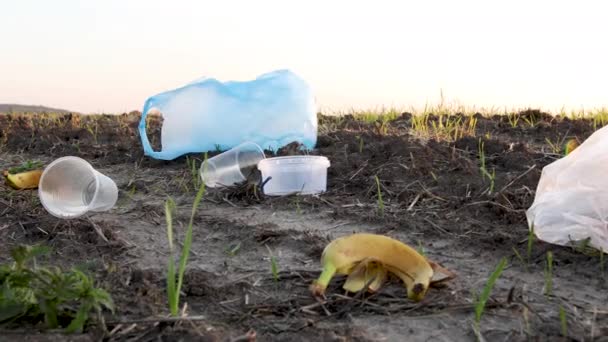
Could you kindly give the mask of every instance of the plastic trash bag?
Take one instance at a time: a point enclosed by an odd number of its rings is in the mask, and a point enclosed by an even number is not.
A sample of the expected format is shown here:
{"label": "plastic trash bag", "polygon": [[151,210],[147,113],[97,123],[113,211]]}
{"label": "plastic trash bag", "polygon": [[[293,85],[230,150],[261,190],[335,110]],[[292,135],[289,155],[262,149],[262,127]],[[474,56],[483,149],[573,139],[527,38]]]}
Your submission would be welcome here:
{"label": "plastic trash bag", "polygon": [[[161,93],[146,99],[139,126],[140,135],[145,155],[158,159],[170,160],[185,154],[229,149],[245,141],[253,142],[265,149],[275,150],[293,142],[298,142],[310,149],[314,148],[317,138],[317,118],[316,107],[312,91],[306,82],[288,70],[279,70],[258,76],[255,80],[221,82],[212,78],[201,78],[177,89]],[[161,131],[162,151],[153,151],[146,133],[146,116],[152,110],[159,111],[164,119]]]}
{"label": "plastic trash bag", "polygon": [[540,240],[559,245],[568,246],[588,239],[589,246],[608,252],[608,126],[595,132],[577,148],[566,156],[548,165],[543,168],[533,203],[526,213],[528,223]]}

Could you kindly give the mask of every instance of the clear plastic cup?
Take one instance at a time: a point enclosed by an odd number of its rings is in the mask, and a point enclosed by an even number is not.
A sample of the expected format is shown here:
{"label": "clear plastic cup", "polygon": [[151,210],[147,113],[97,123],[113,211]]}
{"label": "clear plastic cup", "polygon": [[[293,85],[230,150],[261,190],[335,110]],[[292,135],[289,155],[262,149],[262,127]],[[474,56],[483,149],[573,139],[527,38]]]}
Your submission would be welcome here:
{"label": "clear plastic cup", "polygon": [[260,146],[252,142],[245,142],[227,151],[208,159],[200,168],[200,176],[207,187],[216,187],[231,186],[245,181],[254,177],[258,162],[265,159],[264,151]]}
{"label": "clear plastic cup", "polygon": [[55,160],[44,169],[40,179],[38,192],[41,203],[50,214],[58,218],[69,219],[80,217],[89,211],[98,212],[107,211],[115,205],[118,197],[118,188],[112,179],[97,171],[86,161],[78,157],[66,156]]}

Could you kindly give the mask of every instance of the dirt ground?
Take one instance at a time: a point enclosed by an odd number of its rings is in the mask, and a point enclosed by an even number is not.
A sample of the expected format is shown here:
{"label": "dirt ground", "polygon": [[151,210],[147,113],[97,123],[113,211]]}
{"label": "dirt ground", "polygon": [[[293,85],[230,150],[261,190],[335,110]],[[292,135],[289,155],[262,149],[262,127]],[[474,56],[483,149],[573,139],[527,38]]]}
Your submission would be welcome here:
{"label": "dirt ground", "polygon": [[[432,133],[440,117],[430,116],[425,129],[412,129],[412,115],[405,113],[389,122],[357,120],[353,117],[320,116],[318,147],[309,153],[329,157],[328,192],[317,196],[263,197],[252,183],[229,189],[209,189],[196,215],[192,254],[185,278],[182,298],[189,320],[170,322],[165,291],[168,246],[163,202],[170,196],[177,202],[176,230],[182,240],[196,190],[185,156],[172,161],[160,161],[143,156],[137,128],[139,117],[135,114],[89,117],[66,114],[52,120],[43,116],[0,115],[0,168],[5,169],[31,159],[48,163],[61,156],[74,155],[87,159],[95,168],[114,179],[119,189],[118,203],[112,210],[69,221],[55,219],[42,208],[35,191],[17,191],[0,184],[0,262],[9,261],[9,249],[16,245],[42,243],[54,248],[50,257],[40,262],[85,267],[113,297],[118,310],[105,316],[107,332],[93,324],[81,335],[67,335],[26,325],[5,327],[0,331],[1,340],[40,341],[68,340],[145,341],[248,341],[246,333],[254,331],[259,341],[476,341],[473,327],[475,298],[502,257],[508,257],[508,265],[495,286],[480,325],[480,336],[487,341],[608,341],[608,296],[599,258],[568,247],[559,247],[535,240],[529,266],[515,256],[514,249],[526,258],[528,230],[524,211],[531,205],[542,168],[562,155],[553,146],[573,137],[582,141],[598,128],[589,120],[570,120],[532,110],[520,113],[518,123],[505,116],[461,116],[465,123],[476,119],[475,131],[452,139]],[[355,232],[369,232],[388,235],[423,250],[427,256],[458,275],[443,288],[432,288],[421,303],[408,301],[403,285],[393,280],[375,294],[348,294],[341,288],[344,277],[333,278],[323,303],[312,297],[307,287],[320,275],[320,255],[329,240]],[[554,252],[553,295],[544,295],[547,250]],[[494,187],[480,172],[479,138],[483,141],[487,169],[496,171]],[[159,122],[151,121],[152,143],[159,145]],[[278,267],[278,280],[272,275],[269,249],[275,255]],[[379,211],[376,175],[380,182],[385,211]],[[561,307],[566,314],[567,338],[562,337]],[[285,148],[279,154],[300,153],[296,148]],[[201,161],[201,154],[189,156]]]}

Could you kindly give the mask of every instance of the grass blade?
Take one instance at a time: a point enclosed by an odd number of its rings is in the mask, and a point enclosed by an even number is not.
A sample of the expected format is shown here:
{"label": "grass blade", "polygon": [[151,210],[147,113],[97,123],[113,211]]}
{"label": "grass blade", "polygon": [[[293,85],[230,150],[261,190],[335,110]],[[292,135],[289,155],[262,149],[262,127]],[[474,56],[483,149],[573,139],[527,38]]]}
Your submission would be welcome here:
{"label": "grass blade", "polygon": [[561,328],[561,332],[562,336],[566,337],[568,336],[567,321],[567,317],[565,309],[560,305],[559,311],[559,315]]}
{"label": "grass blade", "polygon": [[497,280],[500,276],[507,263],[507,260],[504,256],[490,276],[481,294],[477,300],[475,307],[475,321],[477,325],[479,325],[486,303],[495,284]]}
{"label": "grass blade", "polygon": [[523,266],[527,273],[528,269],[528,265],[525,261],[521,255],[514,246],[512,249],[518,259]]}
{"label": "grass blade", "polygon": [[165,211],[167,227],[167,232],[169,247],[169,257],[167,275],[167,293],[170,311],[172,316],[176,316],[178,312],[178,300],[176,291],[175,270],[175,265],[174,254],[172,218],[173,212],[175,206],[173,200],[169,198],[165,205]]}
{"label": "grass blade", "polygon": [[183,277],[187,263],[192,242],[193,228],[193,223],[195,214],[198,207],[202,199],[206,188],[203,182],[200,187],[195,198],[192,209],[190,220],[187,229],[182,252],[180,259],[178,274],[177,286],[176,290],[179,294],[183,281]]}
{"label": "grass blade", "polygon": [[527,243],[527,259],[529,265],[531,262],[532,254],[532,250],[535,238],[534,229],[534,225],[532,224],[529,230],[528,238]]}
{"label": "grass blade", "polygon": [[378,211],[380,216],[383,216],[384,214],[384,203],[381,188],[380,182],[378,177],[376,174],[375,179],[377,186],[377,193]]}
{"label": "grass blade", "polygon": [[547,251],[546,259],[545,280],[545,295],[552,295],[552,282],[553,260],[553,255],[551,251]]}

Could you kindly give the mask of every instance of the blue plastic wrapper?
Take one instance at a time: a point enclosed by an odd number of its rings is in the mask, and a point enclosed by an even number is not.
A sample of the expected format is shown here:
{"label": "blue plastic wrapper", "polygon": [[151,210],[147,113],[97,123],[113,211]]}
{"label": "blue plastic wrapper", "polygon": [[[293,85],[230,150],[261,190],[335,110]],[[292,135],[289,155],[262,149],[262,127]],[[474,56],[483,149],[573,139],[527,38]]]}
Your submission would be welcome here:
{"label": "blue plastic wrapper", "polygon": [[[188,153],[198,153],[229,149],[245,141],[252,141],[265,149],[274,151],[293,142],[300,142],[305,148],[312,149],[316,145],[317,135],[317,114],[313,92],[307,83],[289,70],[277,70],[260,76],[251,81],[233,81],[221,82],[212,78],[202,78],[180,88],[158,94],[147,99],[144,106],[139,126],[139,131],[145,155],[156,159],[171,160]],[[161,134],[162,151],[153,151],[146,133],[146,116],[152,110],[161,112],[163,119]]]}

